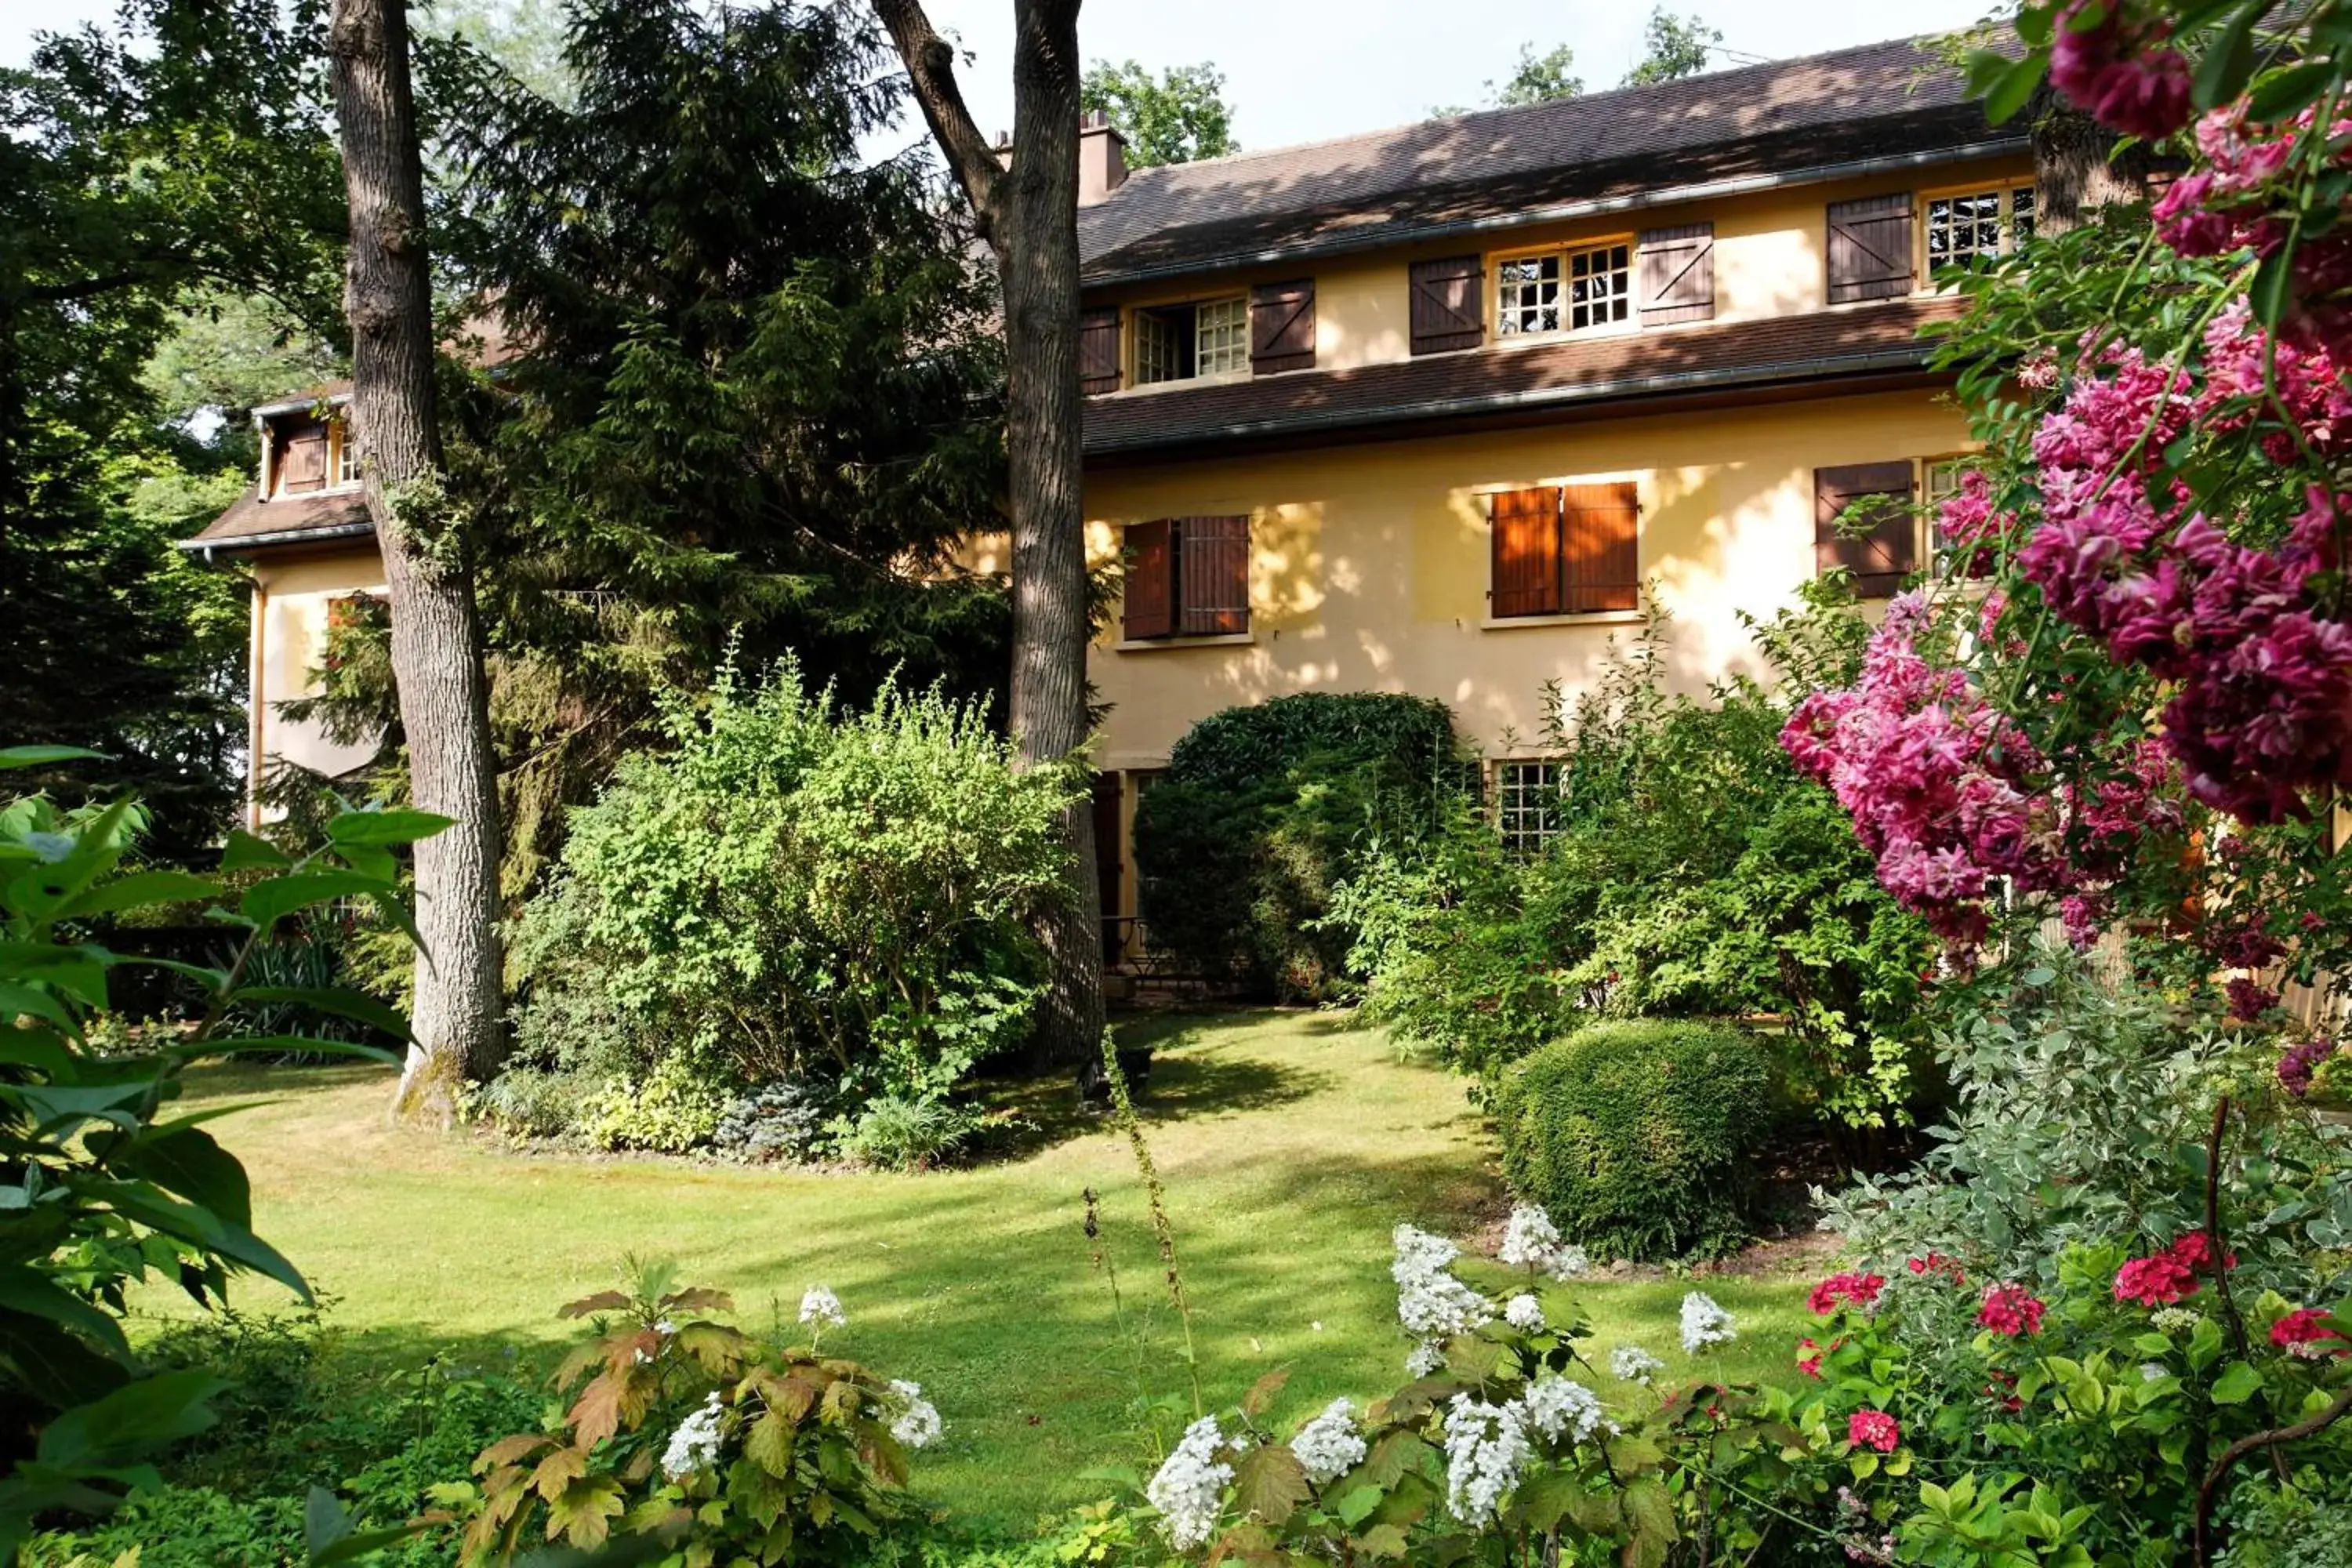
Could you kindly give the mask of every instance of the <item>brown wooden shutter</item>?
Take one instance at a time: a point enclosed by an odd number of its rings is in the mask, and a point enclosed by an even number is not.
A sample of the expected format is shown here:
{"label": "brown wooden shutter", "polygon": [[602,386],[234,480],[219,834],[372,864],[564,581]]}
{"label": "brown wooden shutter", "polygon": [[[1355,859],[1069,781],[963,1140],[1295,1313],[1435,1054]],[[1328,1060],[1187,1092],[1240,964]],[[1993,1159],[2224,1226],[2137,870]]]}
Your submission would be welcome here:
{"label": "brown wooden shutter", "polygon": [[1492,543],[1490,612],[1495,618],[1558,613],[1560,603],[1559,489],[1548,488],[1498,493],[1490,497]]}
{"label": "brown wooden shutter", "polygon": [[1082,394],[1090,396],[1118,391],[1121,384],[1120,357],[1120,312],[1116,307],[1082,311],[1078,330],[1078,355]]}
{"label": "brown wooden shutter", "polygon": [[1568,486],[1563,492],[1561,535],[1561,610],[1570,613],[1636,609],[1639,604],[1638,529],[1639,507],[1635,485],[1629,482]]}
{"label": "brown wooden shutter", "polygon": [[1312,279],[1292,282],[1256,286],[1250,296],[1251,366],[1254,375],[1312,368],[1315,363],[1315,289]]}
{"label": "brown wooden shutter", "polygon": [[1200,516],[1179,519],[1176,526],[1180,545],[1178,577],[1178,632],[1187,636],[1241,634],[1249,630],[1248,585],[1249,547],[1247,516]]}
{"label": "brown wooden shutter", "polygon": [[1714,313],[1713,236],[1711,221],[1643,230],[1639,237],[1639,297],[1641,323],[1645,327],[1711,319]]}
{"label": "brown wooden shutter", "polygon": [[[1889,597],[1898,590],[1902,579],[1916,569],[1916,519],[1911,510],[1913,468],[1907,460],[1816,468],[1816,560],[1818,572],[1843,566],[1853,573],[1857,594],[1864,597]],[[1847,527],[1840,527],[1840,519],[1860,505]]]}
{"label": "brown wooden shutter", "polygon": [[1832,304],[1897,297],[1911,292],[1914,269],[1912,197],[1907,192],[1832,204],[1827,208],[1828,268],[1828,302]]}
{"label": "brown wooden shutter", "polygon": [[1171,523],[1164,519],[1128,524],[1124,531],[1125,576],[1123,604],[1123,633],[1130,640],[1172,636],[1175,628],[1174,600],[1175,564],[1171,545]]}
{"label": "brown wooden shutter", "polygon": [[1410,334],[1412,353],[1419,354],[1477,347],[1484,342],[1482,289],[1484,272],[1480,257],[1474,255],[1413,263],[1410,269]]}
{"label": "brown wooden shutter", "polygon": [[313,424],[294,428],[287,435],[280,487],[282,493],[299,493],[321,490],[327,483],[328,434],[324,424]]}

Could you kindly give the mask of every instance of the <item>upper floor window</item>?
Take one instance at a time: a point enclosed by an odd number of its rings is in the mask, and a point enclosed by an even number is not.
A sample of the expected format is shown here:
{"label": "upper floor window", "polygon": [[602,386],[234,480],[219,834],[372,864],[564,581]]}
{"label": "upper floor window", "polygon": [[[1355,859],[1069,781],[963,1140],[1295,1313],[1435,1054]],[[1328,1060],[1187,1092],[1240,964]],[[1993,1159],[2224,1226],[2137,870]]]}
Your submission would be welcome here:
{"label": "upper floor window", "polygon": [[1249,520],[1245,515],[1188,517],[1131,523],[1125,530],[1124,636],[1130,640],[1246,634],[1249,629]]}
{"label": "upper floor window", "polygon": [[1246,297],[1236,296],[1176,306],[1144,309],[1135,311],[1135,360],[1137,383],[1146,384],[1247,370],[1250,359],[1249,310]]}
{"label": "upper floor window", "polygon": [[1595,330],[1629,322],[1632,312],[1632,247],[1620,242],[1502,259],[1496,268],[1496,325],[1498,334],[1507,336]]}
{"label": "upper floor window", "polygon": [[1980,256],[1988,257],[2009,253],[2032,234],[2036,195],[2032,186],[2015,186],[1928,196],[1924,206],[1923,241],[1926,265],[1931,276],[1935,268]]}
{"label": "upper floor window", "polygon": [[361,480],[359,452],[348,417],[338,417],[331,424],[334,483],[340,486],[357,485]]}
{"label": "upper floor window", "polygon": [[326,489],[330,482],[330,430],[325,422],[312,420],[285,427],[281,441],[277,471],[278,493],[292,495],[316,492]]}
{"label": "upper floor window", "polygon": [[1559,486],[1498,493],[1490,497],[1491,544],[1489,613],[1492,619],[1633,610],[1639,606],[1638,530],[1639,506],[1635,485],[1620,482]]}
{"label": "upper floor window", "polygon": [[1841,567],[1850,572],[1858,597],[1890,598],[1919,566],[1919,520],[1913,501],[1916,481],[1911,459],[1816,468],[1816,564],[1820,573]]}

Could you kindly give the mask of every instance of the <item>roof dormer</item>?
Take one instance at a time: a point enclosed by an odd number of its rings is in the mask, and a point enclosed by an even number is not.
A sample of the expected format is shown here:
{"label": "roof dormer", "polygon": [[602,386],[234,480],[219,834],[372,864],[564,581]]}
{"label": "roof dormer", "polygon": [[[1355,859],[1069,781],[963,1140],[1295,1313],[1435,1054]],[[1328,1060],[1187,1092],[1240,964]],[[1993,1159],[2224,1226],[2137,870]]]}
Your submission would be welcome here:
{"label": "roof dormer", "polygon": [[350,416],[351,393],[347,386],[322,388],[308,395],[255,408],[253,414],[261,439],[258,498],[265,502],[358,489],[362,479],[357,444],[352,439]]}

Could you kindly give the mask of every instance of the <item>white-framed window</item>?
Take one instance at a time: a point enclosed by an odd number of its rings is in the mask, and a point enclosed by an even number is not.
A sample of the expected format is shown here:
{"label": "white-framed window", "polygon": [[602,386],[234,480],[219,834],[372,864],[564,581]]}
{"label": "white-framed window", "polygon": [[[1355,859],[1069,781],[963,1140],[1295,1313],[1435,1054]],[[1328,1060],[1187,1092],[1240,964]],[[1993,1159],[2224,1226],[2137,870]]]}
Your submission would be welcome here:
{"label": "white-framed window", "polygon": [[1204,376],[1247,369],[1249,359],[1248,306],[1244,297],[1205,302],[1196,308],[1196,374]]}
{"label": "white-framed window", "polygon": [[1172,306],[1139,309],[1135,313],[1135,358],[1137,384],[1148,384],[1247,371],[1250,353],[1248,301],[1243,295]]}
{"label": "white-framed window", "polygon": [[1624,325],[1633,320],[1631,243],[1614,241],[1499,259],[1496,265],[1496,320],[1498,337],[1590,331]]}
{"label": "white-framed window", "polygon": [[1497,265],[1497,331],[1500,335],[1547,333],[1559,331],[1560,256],[1552,254],[1506,259]]}
{"label": "white-framed window", "polygon": [[340,486],[356,485],[361,482],[360,455],[347,417],[340,417],[332,422],[331,430],[334,448],[333,482]]}
{"label": "white-framed window", "polygon": [[1622,323],[1628,320],[1631,307],[1630,279],[1630,246],[1619,243],[1574,251],[1570,256],[1570,331],[1580,331]]}
{"label": "white-framed window", "polygon": [[1921,233],[1926,271],[1931,276],[1936,268],[1977,257],[2007,254],[2032,234],[2035,210],[2035,190],[2029,185],[2000,187],[1973,192],[1930,195],[1926,200]]}
{"label": "white-framed window", "polygon": [[1496,820],[1506,853],[1525,857],[1539,854],[1559,830],[1559,798],[1563,769],[1558,761],[1539,760],[1504,760],[1494,764]]}

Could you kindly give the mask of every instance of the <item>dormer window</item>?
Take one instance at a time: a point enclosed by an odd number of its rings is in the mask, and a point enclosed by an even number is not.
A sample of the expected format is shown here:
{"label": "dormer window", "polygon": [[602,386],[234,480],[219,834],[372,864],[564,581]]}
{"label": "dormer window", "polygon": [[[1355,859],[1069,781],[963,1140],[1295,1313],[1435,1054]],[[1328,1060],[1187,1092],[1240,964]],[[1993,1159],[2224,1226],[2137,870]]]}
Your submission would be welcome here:
{"label": "dormer window", "polygon": [[352,437],[348,418],[339,417],[331,423],[334,482],[339,486],[357,486],[362,479],[357,444]]}
{"label": "dormer window", "polygon": [[1623,241],[1506,258],[1497,263],[1496,334],[1507,337],[1598,331],[1627,324],[1632,319],[1632,247]]}
{"label": "dormer window", "polygon": [[1135,312],[1136,383],[1145,384],[1244,372],[1250,367],[1249,304],[1243,295],[1176,306],[1142,309]]}
{"label": "dormer window", "polygon": [[2033,233],[2035,190],[2031,185],[1931,195],[1925,203],[1924,246],[1926,266],[1931,277],[1935,268],[1977,257],[2008,254]]}
{"label": "dormer window", "polygon": [[325,489],[329,483],[330,432],[326,422],[310,421],[287,427],[279,466],[279,493],[289,495],[312,493]]}

